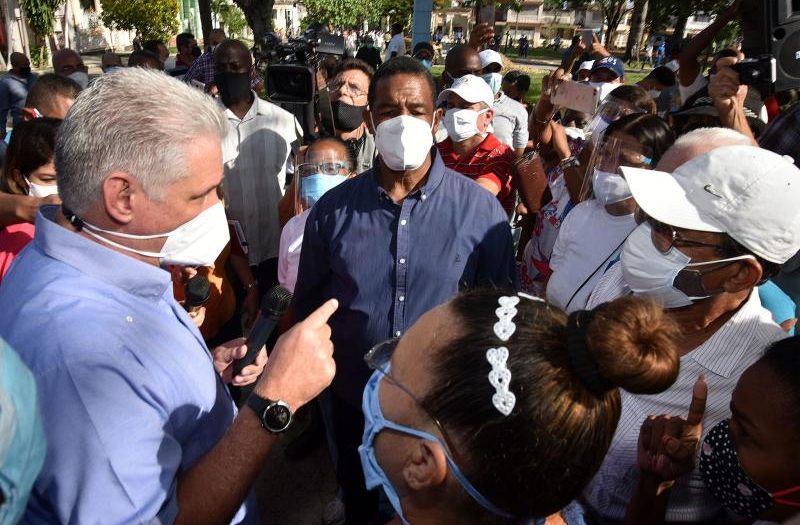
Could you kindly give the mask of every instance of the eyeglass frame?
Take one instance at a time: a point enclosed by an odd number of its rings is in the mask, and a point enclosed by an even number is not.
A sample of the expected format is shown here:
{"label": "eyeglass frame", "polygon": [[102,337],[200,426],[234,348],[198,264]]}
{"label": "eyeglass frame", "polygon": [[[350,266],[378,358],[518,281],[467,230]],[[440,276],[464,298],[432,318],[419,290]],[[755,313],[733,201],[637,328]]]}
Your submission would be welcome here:
{"label": "eyeglass frame", "polygon": [[[332,93],[338,92],[342,95],[347,95],[354,99],[368,96],[368,91],[363,91],[344,80],[333,79],[327,86],[328,90]],[[341,88],[348,88],[345,90]]]}
{"label": "eyeglass frame", "polygon": [[[341,175],[340,171],[344,170],[349,173],[353,171],[353,163],[349,161],[326,161],[324,162],[305,162],[298,165],[296,170],[299,174],[304,166],[315,166],[320,173],[331,176],[336,175]],[[332,172],[325,171],[325,167],[332,168]]]}
{"label": "eyeglass frame", "polygon": [[[648,215],[643,209],[637,208],[635,215],[635,219],[638,225],[647,222],[651,227],[651,239],[656,249],[663,254],[667,254],[673,247],[678,248],[682,247],[691,248],[713,248],[719,251],[727,250],[728,246],[721,244],[714,244],[682,238],[675,227],[657,220]],[[670,244],[666,250],[662,250],[656,240],[656,236],[664,236],[666,229],[669,229]],[[660,235],[659,230],[662,232]]]}
{"label": "eyeglass frame", "polygon": [[377,357],[384,348],[391,347],[384,365],[389,362],[400,341],[401,337],[394,337],[375,345],[365,354],[364,360],[368,367],[373,370],[379,372],[393,384],[401,390],[412,399],[419,408],[431,419],[442,436],[444,440],[445,445],[456,464],[461,465],[461,460],[453,443],[443,425],[439,420],[413,392],[390,374],[378,360]]}

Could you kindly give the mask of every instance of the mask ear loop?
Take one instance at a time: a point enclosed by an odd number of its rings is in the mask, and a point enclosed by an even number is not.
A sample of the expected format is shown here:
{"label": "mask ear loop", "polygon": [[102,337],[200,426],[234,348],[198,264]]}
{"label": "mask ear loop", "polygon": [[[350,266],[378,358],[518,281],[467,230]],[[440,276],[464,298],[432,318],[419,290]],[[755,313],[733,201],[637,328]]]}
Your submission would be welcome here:
{"label": "mask ear loop", "polygon": [[791,501],[789,500],[783,499],[783,497],[788,495],[800,492],[800,486],[796,486],[791,488],[779,491],[772,494],[775,503],[786,506],[796,508],[800,508],[800,502]]}

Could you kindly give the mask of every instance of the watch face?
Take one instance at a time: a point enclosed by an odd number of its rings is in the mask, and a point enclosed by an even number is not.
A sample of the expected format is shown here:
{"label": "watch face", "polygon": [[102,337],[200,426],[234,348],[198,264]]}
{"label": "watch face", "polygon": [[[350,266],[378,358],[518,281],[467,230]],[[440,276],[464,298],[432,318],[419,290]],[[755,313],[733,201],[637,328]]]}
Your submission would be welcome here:
{"label": "watch face", "polygon": [[284,430],[288,427],[292,420],[292,413],[288,406],[281,402],[277,402],[270,405],[264,412],[264,423],[272,432],[279,432]]}

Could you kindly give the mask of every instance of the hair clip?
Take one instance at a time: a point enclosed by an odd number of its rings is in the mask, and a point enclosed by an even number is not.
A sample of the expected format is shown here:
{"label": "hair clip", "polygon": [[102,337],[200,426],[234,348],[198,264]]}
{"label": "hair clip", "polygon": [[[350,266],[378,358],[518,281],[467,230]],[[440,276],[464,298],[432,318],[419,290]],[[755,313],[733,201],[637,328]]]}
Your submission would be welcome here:
{"label": "hair clip", "polygon": [[519,292],[516,294],[520,297],[537,302],[546,303],[546,302],[543,298],[532,295],[523,292]]}
{"label": "hair clip", "polygon": [[[509,389],[511,378],[511,373],[507,366],[509,351],[504,345],[500,347],[487,349],[486,358],[492,368],[488,375],[489,382],[495,389],[495,393],[492,397],[493,406],[502,414],[508,416],[514,408],[516,401],[515,395]],[[495,310],[499,320],[494,326],[494,333],[501,341],[506,342],[512,336],[516,329],[513,319],[518,312],[516,306],[520,300],[518,296],[503,296],[498,299],[499,307]]]}

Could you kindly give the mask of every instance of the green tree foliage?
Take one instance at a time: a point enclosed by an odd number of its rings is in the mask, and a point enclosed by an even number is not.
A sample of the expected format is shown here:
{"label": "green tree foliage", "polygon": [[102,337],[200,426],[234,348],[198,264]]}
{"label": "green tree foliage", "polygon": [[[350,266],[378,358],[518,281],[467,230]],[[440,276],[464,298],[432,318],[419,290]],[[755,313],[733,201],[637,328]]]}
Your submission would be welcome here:
{"label": "green tree foliage", "polygon": [[125,30],[140,30],[144,40],[159,39],[165,41],[178,32],[179,26],[178,22],[179,8],[178,0],[103,0],[101,18],[105,26]]}
{"label": "green tree foliage", "polygon": [[58,0],[22,0],[20,3],[25,13],[29,25],[35,34],[40,37],[46,37],[52,35],[54,31],[55,11],[62,1]]}
{"label": "green tree foliage", "polygon": [[247,21],[243,13],[239,7],[230,3],[226,0],[211,0],[211,10],[216,14],[220,23],[221,28],[225,30],[229,37],[236,37],[241,35],[247,25]]}
{"label": "green tree foliage", "polygon": [[[382,0],[378,2],[369,2],[362,0],[306,0],[304,4],[307,11],[307,21],[317,21],[327,23],[333,28],[347,28],[361,26],[364,20],[369,20],[371,15],[374,17],[377,13],[381,12],[385,2],[389,0]],[[405,3],[409,7],[410,1],[391,0],[399,4]]]}

